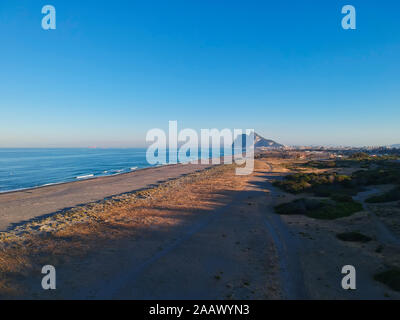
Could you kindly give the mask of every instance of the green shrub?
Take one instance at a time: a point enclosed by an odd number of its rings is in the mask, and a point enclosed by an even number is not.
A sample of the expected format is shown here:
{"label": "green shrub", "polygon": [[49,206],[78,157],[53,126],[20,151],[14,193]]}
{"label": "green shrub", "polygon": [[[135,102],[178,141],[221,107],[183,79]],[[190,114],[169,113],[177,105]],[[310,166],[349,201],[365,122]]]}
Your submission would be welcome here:
{"label": "green shrub", "polygon": [[317,219],[323,219],[328,220],[340,218],[349,216],[353,214],[362,210],[363,209],[361,204],[357,202],[337,202],[333,204],[327,203],[322,207],[316,210],[308,211],[307,216]]}
{"label": "green shrub", "polygon": [[372,158],[370,156],[370,155],[364,152],[357,152],[349,156],[349,159],[356,160],[363,160]]}
{"label": "green shrub", "polygon": [[393,183],[400,184],[400,170],[396,168],[378,168],[380,169],[363,170],[355,172],[352,176],[352,180],[355,184],[360,185],[368,185],[389,184]]}
{"label": "green shrub", "polygon": [[296,181],[289,179],[288,180],[280,181],[275,182],[274,185],[282,189],[287,192],[297,194],[303,192],[311,187],[311,186],[312,185],[305,181]]}
{"label": "green shrub", "polygon": [[385,284],[392,289],[396,291],[400,291],[400,269],[398,268],[393,268],[391,269],[374,275],[375,280]]}
{"label": "green shrub", "polygon": [[275,207],[275,209],[276,213],[284,215],[292,215],[296,214],[305,215],[307,214],[308,210],[314,210],[322,205],[321,201],[309,199],[302,198],[302,199],[295,200],[291,202],[282,204]]}
{"label": "green shrub", "polygon": [[366,202],[371,203],[377,203],[390,202],[400,200],[400,187],[398,187],[385,193],[380,195],[374,196],[371,197],[366,200]]}
{"label": "green shrub", "polygon": [[324,169],[333,168],[337,166],[335,161],[310,161],[303,165],[306,167],[321,169]]}
{"label": "green shrub", "polygon": [[362,234],[358,232],[347,232],[343,233],[340,233],[336,235],[337,238],[343,241],[356,242],[360,242],[364,243],[372,240],[371,238]]}
{"label": "green shrub", "polygon": [[335,195],[342,195],[353,196],[357,194],[357,193],[361,191],[361,188],[357,187],[348,187],[341,184],[334,184],[330,185],[322,185],[313,187],[312,191],[313,191],[314,195],[320,197],[331,197]]}
{"label": "green shrub", "polygon": [[354,213],[362,210],[362,206],[360,203],[352,201],[350,202],[341,202],[329,200],[324,200],[304,199],[305,198],[282,204],[275,207],[275,212],[279,214],[286,215],[292,215],[296,214],[305,215],[312,218],[321,219],[335,219],[352,215]]}
{"label": "green shrub", "polygon": [[331,199],[338,202],[353,202],[353,198],[349,195],[345,194],[340,194],[341,193],[337,194],[333,194],[331,195]]}
{"label": "green shrub", "polygon": [[[328,186],[335,185],[338,189],[342,183],[344,187],[346,182],[350,181],[350,177],[343,175],[339,175],[336,173],[323,173],[319,174],[311,173],[297,173],[290,175],[286,176],[284,180],[274,182],[274,186],[276,186],[288,192],[296,194],[309,191],[316,192],[323,186]],[[329,191],[328,195],[331,193]]]}
{"label": "green shrub", "polygon": [[[400,164],[388,161],[372,159],[379,168],[355,171],[351,176],[344,175],[340,175],[336,173],[297,173],[286,176],[283,180],[274,182],[274,186],[278,187],[287,192],[295,194],[306,192],[310,192],[317,196],[324,197],[331,197],[338,194],[353,196],[364,190],[365,186],[377,184],[400,184]],[[386,195],[384,199],[374,199],[379,202],[400,200],[399,190]],[[310,161],[308,166],[318,166],[320,162]],[[328,165],[326,160],[323,165]]]}

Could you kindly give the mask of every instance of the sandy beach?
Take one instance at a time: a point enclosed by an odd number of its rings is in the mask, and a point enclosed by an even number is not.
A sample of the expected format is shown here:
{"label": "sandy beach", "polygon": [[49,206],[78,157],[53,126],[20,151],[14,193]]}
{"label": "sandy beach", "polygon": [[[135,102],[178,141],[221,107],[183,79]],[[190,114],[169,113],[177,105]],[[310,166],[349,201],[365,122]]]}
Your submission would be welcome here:
{"label": "sandy beach", "polygon": [[149,187],[168,180],[177,178],[183,175],[210,167],[210,165],[194,164],[177,164],[152,168],[148,168],[128,173],[118,175],[65,183],[36,188],[5,193],[0,194],[0,231],[5,231],[6,229],[25,221],[29,220],[82,204],[100,200],[111,196],[134,191]]}

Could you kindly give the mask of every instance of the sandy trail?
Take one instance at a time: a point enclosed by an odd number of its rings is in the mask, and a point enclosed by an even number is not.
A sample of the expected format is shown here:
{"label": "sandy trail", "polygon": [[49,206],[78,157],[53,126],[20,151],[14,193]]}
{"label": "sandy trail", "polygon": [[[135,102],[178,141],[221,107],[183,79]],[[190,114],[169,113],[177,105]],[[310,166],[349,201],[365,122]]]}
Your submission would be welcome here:
{"label": "sandy trail", "polygon": [[160,167],[150,168],[124,174],[61,184],[0,194],[0,231],[5,231],[6,229],[25,221],[38,217],[50,214],[64,209],[91,202],[100,200],[115,195],[124,193],[149,187],[163,181],[176,178],[181,176],[187,174],[210,167],[211,165],[183,164]]}
{"label": "sandy trail", "polygon": [[266,226],[274,241],[278,256],[280,269],[280,275],[284,298],[294,300],[303,299],[307,299],[309,296],[304,283],[303,274],[299,254],[299,249],[301,246],[301,239],[293,234],[288,228],[286,224],[282,221],[281,217],[275,214],[271,205],[269,214],[266,215],[265,220]]}
{"label": "sandy trail", "polygon": [[[254,202],[258,195],[257,191],[248,190],[240,193],[233,202],[220,209],[208,214],[191,225],[183,234],[164,249],[157,253],[149,259],[140,263],[132,259],[132,269],[126,273],[118,276],[106,285],[100,285],[99,290],[93,298],[108,299],[214,299],[240,298],[244,299],[255,298],[262,299],[274,297],[268,291],[267,285],[272,283],[267,271],[273,257],[271,242],[262,225],[262,212],[251,212],[251,220],[248,219],[247,213],[244,209],[250,199]],[[274,294],[278,294],[278,288],[275,288]]]}
{"label": "sandy trail", "polygon": [[375,214],[368,206],[368,204],[364,201],[368,198],[374,195],[380,194],[381,192],[379,188],[371,187],[368,191],[361,192],[354,197],[353,198],[357,201],[361,202],[363,206],[363,209],[369,213],[378,232],[377,237],[380,242],[393,245],[400,247],[400,241],[387,227]]}

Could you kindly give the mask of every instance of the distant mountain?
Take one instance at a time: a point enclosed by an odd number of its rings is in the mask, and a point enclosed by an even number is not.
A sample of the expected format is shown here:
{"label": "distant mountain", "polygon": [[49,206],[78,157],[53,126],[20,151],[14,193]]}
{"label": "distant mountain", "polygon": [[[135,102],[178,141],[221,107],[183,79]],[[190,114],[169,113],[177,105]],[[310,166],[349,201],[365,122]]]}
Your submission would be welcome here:
{"label": "distant mountain", "polygon": [[[254,148],[257,149],[279,149],[284,147],[283,145],[276,142],[272,140],[263,138],[263,137],[256,133],[254,133]],[[242,134],[242,148],[245,148],[246,140],[246,134]],[[240,136],[238,136],[235,141],[234,144],[236,143],[238,145],[240,142]]]}
{"label": "distant mountain", "polygon": [[389,147],[393,148],[400,148],[400,144],[394,144]]}

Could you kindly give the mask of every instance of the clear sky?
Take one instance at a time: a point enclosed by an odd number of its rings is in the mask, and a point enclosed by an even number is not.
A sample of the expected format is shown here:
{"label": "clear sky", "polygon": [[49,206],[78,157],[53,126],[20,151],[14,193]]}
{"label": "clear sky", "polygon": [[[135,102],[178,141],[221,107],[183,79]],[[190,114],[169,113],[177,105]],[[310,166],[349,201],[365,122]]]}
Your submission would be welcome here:
{"label": "clear sky", "polygon": [[[400,2],[393,0],[294,0],[290,1],[216,0],[113,1],[89,0],[0,0],[0,147],[142,146],[147,131],[154,127],[167,128],[169,120],[177,120],[180,128],[253,128],[262,135],[288,145],[301,144],[370,145],[400,143]],[[341,7],[347,4],[354,5],[357,13],[357,30],[343,30],[341,26]],[[57,13],[57,29],[46,31],[41,28],[42,5],[53,4]]]}

